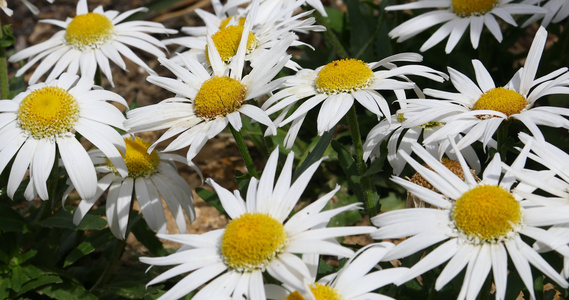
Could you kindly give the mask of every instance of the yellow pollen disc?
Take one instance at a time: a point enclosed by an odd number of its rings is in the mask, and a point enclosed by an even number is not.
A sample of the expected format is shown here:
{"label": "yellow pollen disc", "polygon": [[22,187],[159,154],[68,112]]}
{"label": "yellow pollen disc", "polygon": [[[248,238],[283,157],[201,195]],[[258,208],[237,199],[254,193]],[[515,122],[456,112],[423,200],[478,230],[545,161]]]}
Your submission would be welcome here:
{"label": "yellow pollen disc", "polygon": [[316,90],[320,93],[333,94],[354,92],[360,89],[368,87],[371,83],[373,78],[373,73],[366,63],[360,60],[354,59],[344,59],[342,60],[336,60],[324,66],[318,73],[315,84]]}
{"label": "yellow pollen disc", "polygon": [[523,109],[527,107],[528,103],[524,96],[514,91],[502,87],[498,87],[489,90],[481,96],[478,100],[474,105],[472,109],[475,110],[492,110],[501,112],[507,115],[508,117],[514,114],[520,113]]}
{"label": "yellow pollen disc", "polygon": [[[231,26],[222,28],[219,31],[212,35],[212,39],[217,49],[223,62],[229,63],[232,57],[236,55],[242,35],[244,27],[240,25],[233,25]],[[249,54],[255,49],[257,42],[255,35],[250,31],[249,31],[246,48],[246,53]],[[208,48],[206,44],[205,52],[207,61],[209,62]]]}
{"label": "yellow pollen disc", "polygon": [[[220,30],[225,28],[232,19],[236,17],[234,16],[233,16],[225,18],[220,24],[219,27]],[[244,26],[245,20],[247,19],[243,18],[239,18],[238,21],[238,25],[240,26]]]}
{"label": "yellow pollen disc", "polygon": [[151,144],[146,142],[138,137],[134,139],[128,137],[124,139],[126,146],[126,152],[123,156],[128,169],[129,177],[136,178],[149,176],[157,172],[160,161],[159,155],[155,149],[149,154],[147,151]]}
{"label": "yellow pollen disc", "polygon": [[21,128],[36,139],[53,138],[70,132],[79,118],[79,109],[77,101],[69,92],[62,88],[50,86],[35,90],[25,97],[20,104],[17,117]]}
{"label": "yellow pollen disc", "polygon": [[467,17],[473,15],[483,15],[491,10],[495,7],[499,0],[452,0],[452,11],[457,15],[461,17]]}
{"label": "yellow pollen disc", "polygon": [[451,214],[457,228],[463,233],[476,240],[481,240],[487,242],[492,242],[505,237],[514,230],[514,226],[521,224],[521,207],[512,194],[502,188],[503,187],[492,185],[480,185],[464,193],[461,197],[457,199]]}
{"label": "yellow pollen disc", "polygon": [[[335,289],[327,285],[323,285],[318,283],[313,284],[310,288],[316,300],[341,300],[342,298]],[[306,300],[298,291],[294,291],[287,296],[284,300]]]}
{"label": "yellow pollen disc", "polygon": [[245,213],[238,218],[231,220],[225,229],[221,245],[221,252],[224,258],[224,262],[232,269],[242,272],[249,272],[263,268],[276,256],[280,253],[285,246],[287,236],[282,224],[277,220],[267,214],[257,213]]}
{"label": "yellow pollen disc", "polygon": [[246,95],[246,87],[237,80],[232,78],[223,76],[224,77],[212,77],[203,83],[194,100],[194,110],[197,117],[210,120],[220,116],[225,116],[230,113],[237,111],[241,106],[245,99]]}
{"label": "yellow pollen disc", "polygon": [[93,49],[98,48],[110,39],[114,34],[114,27],[111,21],[106,16],[96,13],[90,12],[86,14],[76,16],[68,25],[66,29],[65,40],[66,38],[67,43],[76,48],[82,50],[89,48]]}

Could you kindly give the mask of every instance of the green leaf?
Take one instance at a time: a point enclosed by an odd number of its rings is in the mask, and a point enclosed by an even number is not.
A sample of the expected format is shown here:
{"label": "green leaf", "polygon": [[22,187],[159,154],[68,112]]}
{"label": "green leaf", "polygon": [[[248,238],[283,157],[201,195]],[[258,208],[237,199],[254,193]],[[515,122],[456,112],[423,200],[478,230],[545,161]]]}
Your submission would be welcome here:
{"label": "green leaf", "polygon": [[[368,42],[371,37],[373,32],[377,26],[377,18],[371,16],[368,8],[365,4],[358,0],[345,0],[347,7],[347,13],[350,29],[350,53],[353,55],[360,52],[360,50],[366,48]],[[372,52],[368,50],[363,54],[359,58],[365,61],[367,60]]]}
{"label": "green leaf", "polygon": [[29,231],[28,226],[28,222],[16,211],[6,204],[0,203],[0,231],[5,232],[17,232],[26,233]]}
{"label": "green leaf", "polygon": [[302,162],[296,169],[293,176],[294,180],[299,176],[311,165],[320,159],[328,147],[333,136],[334,130],[329,130],[322,135],[319,139],[316,145],[312,151],[310,151],[306,158]]}
{"label": "green leaf", "polygon": [[216,193],[210,191],[203,188],[196,188],[195,190],[198,195],[199,196],[207,203],[215,208],[221,213],[227,216],[227,214],[224,209]]}
{"label": "green leaf", "polygon": [[364,193],[362,188],[360,184],[360,178],[355,160],[351,155],[349,151],[345,146],[340,143],[336,141],[332,141],[332,145],[333,149],[337,152],[338,158],[340,165],[343,170],[349,185],[352,190],[353,190],[359,201],[364,202]]}
{"label": "green leaf", "polygon": [[29,291],[34,290],[42,286],[49,284],[62,283],[63,281],[59,276],[55,275],[45,275],[47,276],[42,276],[30,281],[26,282],[22,287],[18,294],[21,295]]}
{"label": "green leaf", "polygon": [[107,221],[101,217],[95,215],[89,214],[85,215],[82,221],[76,226],[73,222],[73,215],[71,212],[61,209],[59,210],[49,217],[39,222],[41,226],[49,228],[59,228],[81,230],[98,230],[103,228],[107,225]]}
{"label": "green leaf", "polygon": [[73,250],[69,253],[65,259],[64,263],[64,267],[71,265],[81,258],[91,253],[97,249],[97,248],[101,247],[114,239],[114,237],[111,233],[109,229],[103,229],[105,230],[98,231],[92,235],[88,237]]}
{"label": "green leaf", "polygon": [[22,270],[22,266],[17,265],[11,268],[11,277],[10,279],[12,284],[12,288],[15,292],[19,292],[21,287],[27,279]]}
{"label": "green leaf", "polygon": [[44,285],[52,283],[58,283],[63,281],[56,273],[50,271],[46,271],[38,268],[32,265],[28,265],[22,266],[18,265],[12,268],[12,275],[11,280],[12,288],[19,296],[29,291],[37,288]]}
{"label": "green leaf", "polygon": [[138,221],[133,224],[130,231],[134,234],[138,241],[142,243],[153,255],[158,256],[163,256],[167,255],[167,251],[164,248],[161,241],[157,238],[155,233],[148,225],[146,221],[142,217]]}
{"label": "green leaf", "polygon": [[118,297],[116,296],[123,297],[129,299],[143,299],[148,295],[157,294],[158,288],[154,286],[145,287],[146,279],[140,278],[123,278],[115,280],[109,283],[105,284],[104,289],[104,293],[114,298]]}
{"label": "green leaf", "polygon": [[64,209],[60,209],[51,216],[45,219],[38,222],[42,227],[53,228],[57,228],[74,229],[77,227],[73,223],[73,215],[67,211],[63,210]]}
{"label": "green leaf", "polygon": [[11,285],[10,280],[8,280],[5,278],[0,277],[0,299],[8,299],[10,294],[9,290],[11,287]]}
{"label": "green leaf", "polygon": [[240,190],[241,195],[246,195],[248,186],[250,182],[251,178],[251,174],[245,174],[238,170],[235,170],[235,176],[234,176],[237,182],[238,188],[239,192]]}
{"label": "green leaf", "polygon": [[328,18],[323,18],[324,22],[325,23],[321,25],[325,25],[328,28],[333,30],[339,33],[342,33],[344,29],[344,13],[340,10],[336,8],[332,7],[326,7],[328,6],[324,7],[326,12],[328,16]]}
{"label": "green leaf", "polygon": [[97,297],[85,289],[78,281],[74,280],[66,280],[61,283],[54,284],[50,284],[41,288],[39,292],[48,296],[54,299],[63,300],[74,300],[78,299],[85,300],[96,300]]}
{"label": "green leaf", "polygon": [[404,199],[399,198],[396,193],[392,192],[389,192],[388,196],[384,198],[380,199],[380,200],[382,211],[388,211],[400,209],[405,208],[405,204],[406,200]]}
{"label": "green leaf", "polygon": [[102,229],[107,226],[107,220],[99,216],[90,214],[87,214],[77,226],[76,229],[85,231],[88,230],[98,230]]}
{"label": "green leaf", "polygon": [[2,29],[3,30],[3,34],[1,38],[0,39],[0,47],[5,48],[12,46],[14,43],[15,39],[13,35],[13,32],[11,28],[11,24],[7,24],[9,25],[4,25]]}
{"label": "green leaf", "polygon": [[321,258],[320,257],[319,261],[317,273],[317,279],[318,279],[326,275],[328,275],[338,271],[338,267],[334,267],[327,263],[327,261],[326,261]]}
{"label": "green leaf", "polygon": [[[329,222],[328,226],[332,227],[336,227],[351,226],[362,220],[362,215],[360,210],[353,210],[351,211],[347,211],[333,217]],[[358,202],[356,195],[351,195],[347,193],[345,188],[343,188],[335,194],[338,199],[338,202],[330,202],[326,205],[326,209],[331,209],[344,206]]]}

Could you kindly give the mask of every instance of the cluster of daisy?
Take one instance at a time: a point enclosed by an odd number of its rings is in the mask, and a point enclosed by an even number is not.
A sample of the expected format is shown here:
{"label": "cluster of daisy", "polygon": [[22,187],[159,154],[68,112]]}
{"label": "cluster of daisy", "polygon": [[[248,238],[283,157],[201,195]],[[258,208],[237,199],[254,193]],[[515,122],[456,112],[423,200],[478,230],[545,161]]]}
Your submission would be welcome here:
{"label": "cluster of daisy", "polygon": [[[569,155],[547,141],[539,126],[554,127],[567,134],[569,109],[540,104],[549,95],[569,96],[569,72],[566,66],[537,78],[548,34],[544,26],[537,29],[523,67],[513,73],[511,81],[497,87],[489,71],[480,60],[472,60],[476,82],[450,66],[445,73],[421,64],[423,57],[414,52],[399,53],[369,63],[355,58],[338,59],[314,69],[302,68],[289,54],[291,47],[312,46],[300,39],[298,34],[326,31],[326,27],[317,24],[312,14],[327,15],[321,2],[288,0],[211,1],[214,13],[196,9],[205,26],[180,28],[184,36],[160,40],[152,35],[172,35],[178,32],[156,22],[127,20],[145,7],[121,13],[97,7],[90,11],[86,0],[78,0],[76,16],[64,20],[43,20],[62,29],[47,40],[13,54],[9,62],[28,61],[15,73],[18,77],[33,69],[27,90],[0,102],[0,172],[9,169],[6,193],[12,199],[26,176],[25,199],[54,200],[53,178],[66,180],[68,188],[63,194],[61,207],[74,191],[82,199],[74,210],[74,223],[78,225],[103,195],[110,232],[123,241],[127,236],[134,197],[149,227],[157,232],[157,237],[183,245],[170,256],[139,258],[145,265],[174,267],[148,282],[149,286],[185,274],[160,299],[177,299],[195,291],[192,299],[385,299],[377,290],[390,284],[401,285],[445,264],[433,286],[438,291],[462,273],[464,278],[457,299],[476,299],[492,270],[495,299],[505,299],[509,273],[517,273],[534,300],[532,266],[562,288],[569,288]],[[341,186],[299,208],[301,197],[325,158],[316,159],[297,175],[292,171],[296,153],[291,151],[317,106],[316,131],[319,136],[337,129],[343,119],[356,111],[356,102],[375,123],[364,141],[353,141],[363,180],[367,161],[380,160],[384,151],[393,173],[391,180],[409,192],[410,207],[369,216],[373,226],[327,227],[334,216],[351,211],[373,211],[365,201],[325,210]],[[204,181],[214,189],[230,222],[224,228],[201,234],[186,234],[186,219],[195,220],[192,189],[178,172],[176,162],[190,167],[202,176],[194,161],[206,143],[228,128],[239,143],[244,122],[256,122],[268,138],[287,128],[283,144],[273,147],[260,177],[247,157],[246,147],[240,147],[251,176],[244,196],[238,191],[231,192],[209,178]],[[385,11],[431,9],[395,27],[388,35],[401,42],[415,37],[433,25],[443,23],[419,49],[424,52],[449,36],[445,51],[450,54],[469,25],[472,46],[477,49],[484,26],[500,42],[503,37],[496,15],[511,26],[517,26],[514,15],[529,15],[522,28],[541,20],[543,26],[563,21],[569,14],[568,1],[458,0],[420,0],[388,7]],[[114,89],[113,68],[126,69],[125,57],[148,73],[147,81],[174,95],[153,105],[130,109],[124,97],[100,86],[103,74]],[[338,272],[318,278],[318,267],[325,255],[346,260]],[[340,243],[337,238],[364,234],[378,241],[357,249]],[[146,51],[174,76],[160,76],[131,49]],[[505,141],[510,123],[520,122],[528,133],[515,132],[519,148],[506,149]],[[162,199],[169,206],[180,234],[168,234]],[[424,250],[424,257],[408,268],[389,266]],[[418,86],[414,80],[436,84],[449,80],[456,92]],[[562,271],[539,254],[554,251],[564,258]],[[144,141],[137,133],[163,130],[157,141]],[[416,173],[410,178],[402,178],[408,164]],[[507,152],[518,155],[512,163],[506,163]],[[528,160],[541,166],[537,169],[525,168]],[[169,44],[178,47],[171,56],[166,50]],[[170,152],[188,148],[185,157]],[[168,140],[168,145],[160,152],[156,146]],[[5,13],[10,14],[5,2],[0,2]],[[279,159],[280,152],[288,152],[285,159]],[[481,153],[489,153],[486,162]]]}

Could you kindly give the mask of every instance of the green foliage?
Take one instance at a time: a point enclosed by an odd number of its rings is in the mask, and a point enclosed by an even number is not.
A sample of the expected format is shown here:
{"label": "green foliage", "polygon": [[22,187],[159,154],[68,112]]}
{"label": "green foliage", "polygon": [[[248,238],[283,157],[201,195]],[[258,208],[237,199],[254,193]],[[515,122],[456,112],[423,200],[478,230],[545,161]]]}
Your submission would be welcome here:
{"label": "green foliage", "polygon": [[13,34],[13,31],[10,24],[2,26],[2,34],[0,37],[0,47],[4,48],[8,48],[14,44],[15,38]]}

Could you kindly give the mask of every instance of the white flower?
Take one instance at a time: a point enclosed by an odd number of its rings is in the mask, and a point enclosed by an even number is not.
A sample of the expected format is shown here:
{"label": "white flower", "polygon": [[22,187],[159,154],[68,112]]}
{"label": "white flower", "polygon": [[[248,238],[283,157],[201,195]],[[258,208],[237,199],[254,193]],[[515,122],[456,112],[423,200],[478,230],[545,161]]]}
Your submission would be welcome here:
{"label": "white flower", "polygon": [[[283,89],[276,93],[264,103],[262,107],[269,115],[281,110],[281,114],[276,118],[275,122],[280,127],[292,122],[291,126],[285,139],[285,147],[291,148],[307,113],[322,102],[317,121],[317,130],[319,135],[335,127],[352,106],[355,100],[378,117],[391,115],[387,101],[377,90],[398,90],[415,88],[416,84],[409,80],[401,81],[396,79],[410,75],[421,76],[441,82],[446,78],[445,74],[424,66],[419,65],[395,66],[393,62],[417,62],[422,60],[422,56],[414,53],[403,53],[388,57],[377,62],[368,63],[355,59],[336,60],[315,70],[303,69],[293,76],[286,77]],[[291,114],[287,117],[288,113],[295,104],[304,98],[308,98]],[[387,70],[373,71],[382,66]]]}
{"label": "white flower", "polygon": [[[533,160],[538,162],[548,169],[540,172],[525,169],[519,170],[510,170],[525,186],[521,187],[516,187],[519,193],[524,194],[539,188],[555,197],[548,197],[544,196],[535,201],[534,205],[558,207],[565,207],[569,206],[569,154],[553,145],[545,141],[536,139],[524,133],[520,133],[518,138],[533,152],[526,155]],[[552,226],[548,231],[559,239],[559,245],[567,245],[569,242],[569,217],[567,217],[565,223]],[[536,243],[533,248],[539,251],[550,251],[552,247],[540,243]],[[569,257],[564,257],[564,261],[563,276],[569,277]],[[532,187],[529,190],[526,186]]]}
{"label": "white flower", "polygon": [[126,101],[116,93],[100,89],[93,90],[93,79],[63,73],[58,80],[30,86],[27,91],[20,93],[12,100],[0,100],[0,111],[0,173],[11,160],[15,156],[8,182],[7,192],[11,199],[29,168],[30,183],[25,190],[26,199],[31,200],[38,196],[45,201],[49,198],[46,182],[56,159],[56,152],[60,155],[61,161],[80,196],[84,198],[90,198],[95,194],[97,187],[97,180],[95,168],[83,146],[75,137],[75,133],[79,133],[104,153],[116,167],[122,176],[126,176],[126,167],[118,149],[124,150],[125,145],[120,135],[113,127],[123,129],[124,116],[118,108],[105,101],[109,100],[117,102],[127,107]]}
{"label": "white flower", "polygon": [[9,16],[12,16],[13,12],[10,8],[7,7],[7,1],[5,0],[0,0],[0,9],[2,9],[5,14]]}
{"label": "white flower", "polygon": [[206,180],[215,190],[223,207],[231,220],[225,228],[198,235],[193,234],[179,235],[157,235],[161,238],[181,243],[183,246],[174,254],[164,257],[140,257],[141,262],[153,265],[178,265],[153,279],[149,284],[154,284],[182,274],[189,274],[171,288],[161,299],[177,299],[202,286],[204,287],[191,299],[242,299],[266,299],[263,284],[262,274],[266,271],[274,278],[296,289],[306,292],[305,281],[312,277],[305,262],[296,254],[311,255],[330,255],[342,257],[352,257],[353,251],[339,244],[334,238],[341,236],[370,233],[374,228],[367,226],[343,227],[325,227],[332,217],[343,212],[357,209],[361,207],[357,203],[325,211],[321,211],[340,187],[338,186],[332,191],[289,217],[300,197],[320,163],[316,162],[309,167],[291,184],[294,153],[289,153],[279,178],[275,178],[278,161],[278,148],[270,156],[260,180],[253,178],[249,184],[245,202],[238,191],[231,192],[219,186],[211,179]]}
{"label": "white flower", "polygon": [[30,78],[29,83],[34,85],[40,77],[52,69],[46,81],[55,79],[65,70],[70,73],[77,73],[80,68],[82,77],[93,78],[98,67],[112,85],[113,83],[109,60],[126,70],[126,65],[121,55],[126,57],[144,69],[151,74],[157,74],[128,47],[133,47],[147,52],[157,57],[166,57],[161,48],[165,50],[165,46],[158,40],[147,33],[176,33],[177,31],[164,28],[163,24],[147,21],[137,21],[121,22],[137,12],[146,11],[146,7],[134,9],[121,14],[113,10],[104,12],[101,6],[96,7],[93,12],[88,12],[87,0],[79,0],[77,6],[77,16],[63,21],[48,19],[39,22],[49,23],[64,29],[58,32],[48,40],[20,51],[9,58],[9,62],[15,62],[25,59],[30,59],[15,75],[20,76],[39,61],[42,60]]}
{"label": "white flower", "polygon": [[[383,119],[369,131],[363,146],[363,160],[371,159],[372,161],[381,156],[380,150],[383,141],[387,140],[387,160],[393,168],[393,174],[398,175],[402,172],[407,163],[397,152],[403,151],[410,155],[411,151],[411,145],[417,142],[420,137],[426,139],[433,133],[440,129],[445,124],[436,122],[430,122],[406,129],[402,125],[405,118],[403,113],[398,112],[389,119]],[[441,140],[425,146],[428,152],[440,159],[445,153],[452,161],[457,159],[448,140]],[[478,173],[481,169],[480,162],[475,151],[472,147],[468,146],[461,150],[462,154],[470,166]],[[406,107],[406,102],[399,102],[402,107]],[[457,136],[455,140],[459,140],[462,136]]]}
{"label": "white flower", "polygon": [[[163,42],[171,43],[190,48],[190,50],[181,53],[181,55],[196,57],[203,65],[209,65],[207,54],[207,36],[210,35],[223,61],[228,65],[235,55],[244,30],[249,32],[247,40],[246,61],[250,61],[253,67],[259,64],[263,64],[261,57],[281,40],[293,32],[325,31],[325,26],[314,25],[315,21],[313,17],[304,19],[311,11],[304,12],[293,16],[293,11],[298,10],[300,3],[296,3],[296,6],[279,7],[265,14],[258,12],[258,4],[256,0],[247,10],[226,15],[227,11],[218,3],[213,4],[216,15],[200,10],[195,11],[205,23],[206,27],[183,27],[181,31],[191,36],[170,39]],[[299,65],[290,60],[285,66],[292,69],[297,70]],[[308,45],[297,40],[296,36],[290,46]],[[179,57],[174,57],[173,61],[182,64]]]}
{"label": "white flower", "polygon": [[[260,0],[260,11],[264,17],[265,16],[269,15],[276,10],[292,6],[299,7],[299,6],[307,4],[316,9],[322,16],[327,17],[327,14],[321,1],[319,0]],[[251,0],[229,0],[225,6],[229,9],[237,7],[247,3],[254,2]]]}
{"label": "white flower", "polygon": [[[474,178],[462,156],[458,156],[464,175],[464,181],[454,174],[416,143],[411,149],[432,169],[426,168],[402,151],[401,154],[418,173],[441,193],[439,193],[397,177],[393,180],[424,201],[437,208],[414,208],[391,211],[372,218],[372,223],[380,228],[370,236],[377,239],[410,237],[393,248],[382,260],[402,258],[439,243],[439,245],[411,268],[408,273],[393,283],[399,285],[418,276],[423,273],[447,262],[435,283],[435,289],[439,290],[455,277],[466,267],[466,271],[458,299],[475,299],[491,269],[496,289],[495,295],[496,299],[505,299],[508,272],[508,255],[524,284],[529,290],[531,300],[535,298],[530,264],[564,288],[569,286],[565,279],[522,239],[522,235],[550,246],[565,256],[569,256],[569,247],[565,245],[555,245],[557,238],[542,228],[565,222],[569,211],[569,207],[537,207],[530,201],[526,201],[534,195],[521,196],[511,189],[516,179],[508,172],[502,177],[501,159],[497,153],[484,171],[482,180],[479,182]],[[520,169],[526,160],[520,159],[512,164],[511,169]],[[459,153],[453,141],[453,148]]]}
{"label": "white flower", "polygon": [[435,8],[439,9],[429,11],[411,19],[398,26],[389,32],[390,38],[396,38],[399,43],[411,38],[437,24],[444,23],[421,47],[419,51],[426,51],[440,42],[448,36],[449,38],[445,49],[446,53],[450,53],[459,41],[466,30],[470,25],[470,39],[474,49],[478,47],[484,25],[500,43],[503,38],[501,28],[495,16],[497,16],[510,25],[517,26],[512,14],[544,14],[547,10],[533,5],[510,3],[514,0],[419,0],[404,4],[385,7],[386,11],[397,10]]}
{"label": "white flower", "polygon": [[[387,300],[393,298],[373,292],[373,291],[391,283],[399,276],[405,272],[408,268],[402,268],[380,269],[378,264],[387,252],[395,246],[391,243],[383,242],[369,245],[359,250],[342,268],[339,272],[325,276],[316,282],[315,280],[318,265],[318,261],[314,261],[314,264],[309,264],[313,276],[312,280],[309,284],[311,293],[307,295],[302,295],[297,291],[286,286],[282,287],[274,285],[266,285],[267,299],[338,299],[347,300],[380,299]],[[330,298],[322,298],[327,294]],[[380,270],[370,271],[376,268]],[[313,258],[318,259],[318,255]],[[306,257],[302,258],[306,261]]]}
{"label": "white flower", "polygon": [[527,26],[536,21],[543,18],[541,25],[546,27],[551,23],[549,22],[558,23],[565,19],[569,16],[569,1],[563,0],[526,0],[521,3],[541,6],[547,10],[547,14],[535,14],[525,22],[524,21],[523,27]]}
{"label": "white flower", "polygon": [[153,145],[151,149],[158,143],[179,134],[177,138],[169,144],[165,151],[174,151],[190,145],[187,155],[188,162],[192,159],[209,139],[217,135],[230,124],[234,129],[239,131],[242,126],[241,115],[247,116],[258,122],[267,126],[270,133],[276,134],[276,129],[269,117],[263,110],[251,104],[246,101],[268,93],[280,84],[281,80],[271,81],[278,73],[291,56],[284,52],[294,37],[290,35],[262,57],[264,63],[255,68],[246,76],[242,77],[245,47],[240,47],[238,53],[239,59],[234,59],[227,69],[209,38],[209,45],[212,46],[209,52],[214,74],[210,74],[198,61],[191,57],[181,57],[184,63],[184,67],[178,65],[167,59],[158,59],[161,63],[175,74],[178,79],[155,76],[149,76],[148,81],[177,94],[174,98],[165,99],[160,103],[128,111],[125,126],[131,132],[168,129]]}
{"label": "white flower", "polygon": [[569,128],[569,121],[564,117],[569,115],[569,109],[560,107],[542,106],[535,106],[536,101],[542,97],[552,94],[569,94],[569,74],[566,67],[561,68],[540,78],[535,78],[540,60],[547,37],[547,32],[542,26],[538,31],[532,44],[524,67],[520,69],[504,87],[496,87],[494,81],[485,67],[477,60],[472,61],[476,75],[477,84],[463,74],[449,67],[451,81],[459,93],[453,93],[425,88],[424,93],[429,96],[443,100],[428,100],[424,99],[406,100],[408,104],[407,108],[402,110],[405,115],[404,127],[412,127],[431,122],[441,122],[446,124],[427,138],[422,143],[427,144],[437,141],[444,140],[449,136],[455,136],[461,132],[466,134],[457,144],[461,149],[479,139],[486,147],[499,127],[504,121],[512,119],[521,121],[536,138],[543,139],[543,135],[537,125],[542,125],[559,128]]}
{"label": "white flower", "polygon": [[[155,230],[159,233],[166,233],[166,219],[160,198],[164,199],[174,216],[179,232],[186,233],[186,224],[184,216],[184,211],[192,223],[195,218],[193,203],[193,196],[191,189],[187,182],[179,175],[174,162],[187,163],[184,157],[178,155],[162,153],[154,150],[149,153],[147,151],[150,144],[139,138],[128,137],[124,138],[126,146],[126,151],[123,156],[128,170],[128,176],[123,178],[100,150],[89,151],[90,158],[97,167],[97,172],[103,176],[99,181],[96,194],[90,198],[83,198],[76,210],[74,216],[74,223],[78,225],[91,208],[104,192],[108,190],[106,201],[106,214],[111,232],[118,238],[124,239],[128,223],[132,197],[135,193],[143,216],[151,229]],[[68,195],[75,187],[71,185],[64,196],[64,202]],[[201,173],[194,164],[189,164],[193,168],[201,175]]]}

